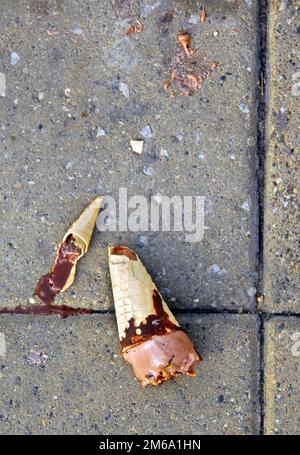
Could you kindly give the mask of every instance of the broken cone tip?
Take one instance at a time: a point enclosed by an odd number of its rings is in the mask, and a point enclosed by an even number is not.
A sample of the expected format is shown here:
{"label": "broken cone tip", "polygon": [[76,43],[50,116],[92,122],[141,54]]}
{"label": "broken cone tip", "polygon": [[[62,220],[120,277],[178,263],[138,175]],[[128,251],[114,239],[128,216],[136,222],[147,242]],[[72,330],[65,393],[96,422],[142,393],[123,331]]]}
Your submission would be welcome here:
{"label": "broken cone tip", "polygon": [[135,252],[129,248],[125,246],[112,246],[108,248],[109,254],[109,256],[114,255],[118,255],[125,256],[132,260],[137,260],[137,256]]}
{"label": "broken cone tip", "polygon": [[96,197],[91,203],[91,205],[93,205],[98,208],[101,208],[104,197],[105,196],[100,195]]}

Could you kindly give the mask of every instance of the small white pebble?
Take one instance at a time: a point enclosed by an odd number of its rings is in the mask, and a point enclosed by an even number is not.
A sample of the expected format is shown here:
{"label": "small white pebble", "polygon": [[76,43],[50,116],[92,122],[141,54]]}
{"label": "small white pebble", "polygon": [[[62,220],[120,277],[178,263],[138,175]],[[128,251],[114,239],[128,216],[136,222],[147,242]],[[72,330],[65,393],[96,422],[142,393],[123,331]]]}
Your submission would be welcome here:
{"label": "small white pebble", "polygon": [[33,181],[28,181],[28,185],[33,186],[31,185],[35,185],[35,182]]}
{"label": "small white pebble", "polygon": [[146,139],[152,137],[153,134],[152,131],[151,127],[148,125],[147,125],[141,130],[140,130],[139,134],[143,136]]}
{"label": "small white pebble", "polygon": [[156,173],[155,172],[151,166],[147,166],[147,165],[143,167],[143,173],[148,176],[152,176]]}
{"label": "small white pebble", "polygon": [[143,147],[144,141],[142,140],[131,140],[130,143],[131,147],[133,151],[134,152],[140,155],[143,153]]}
{"label": "small white pebble", "polygon": [[169,157],[169,155],[167,149],[161,148],[160,151],[160,156],[163,157]]}
{"label": "small white pebble", "polygon": [[286,112],[286,108],[283,106],[281,106],[280,109],[280,113],[283,114]]}
{"label": "small white pebble", "polygon": [[202,134],[198,131],[195,131],[194,133],[194,137],[197,143],[199,143],[201,135]]}
{"label": "small white pebble", "polygon": [[148,237],[144,235],[143,235],[139,237],[139,241],[143,244],[141,245],[147,246],[148,244]]}
{"label": "small white pebble", "polygon": [[250,297],[254,297],[256,295],[257,291],[258,290],[254,287],[249,287],[247,290],[247,295]]}
{"label": "small white pebble", "polygon": [[242,209],[249,212],[250,210],[250,206],[248,201],[247,201],[243,203],[241,207],[242,207]]}
{"label": "small white pebble", "polygon": [[230,154],[230,158],[231,160],[235,160],[236,159],[235,154],[231,153],[233,154]]}
{"label": "small white pebble", "polygon": [[192,14],[188,20],[189,23],[197,25],[199,22],[199,15],[195,14]]}
{"label": "small white pebble", "polygon": [[219,33],[218,31],[214,31],[213,35],[216,37],[220,34]]}
{"label": "small white pebble", "polygon": [[11,65],[16,65],[20,59],[20,57],[16,52],[12,52],[11,55]]}
{"label": "small white pebble", "polygon": [[39,101],[42,101],[44,97],[44,93],[42,92],[38,92],[38,93],[37,97]]}
{"label": "small white pebble", "polygon": [[34,304],[36,302],[34,298],[30,297],[32,298],[29,298],[29,302],[30,304]]}
{"label": "small white pebble", "polygon": [[239,106],[240,110],[244,113],[248,113],[250,112],[249,107],[247,104],[243,103],[242,102]]}
{"label": "small white pebble", "polygon": [[221,267],[217,264],[213,264],[213,265],[209,267],[209,271],[213,273],[217,273],[221,271]]}
{"label": "small white pebble", "polygon": [[197,155],[197,158],[201,160],[204,160],[205,159],[205,155],[201,153]]}
{"label": "small white pebble", "polygon": [[95,105],[97,105],[99,100],[97,96],[95,95],[94,94],[91,100],[91,102]]}
{"label": "small white pebble", "polygon": [[124,97],[129,98],[130,92],[129,94],[129,89],[127,84],[123,82],[120,82],[119,87],[120,92],[122,93]]}
{"label": "small white pebble", "polygon": [[81,35],[83,33],[81,27],[79,25],[75,25],[71,30],[72,33],[76,35]]}
{"label": "small white pebble", "polygon": [[68,98],[70,98],[71,94],[71,89],[70,88],[66,88],[64,92],[65,93],[65,97]]}
{"label": "small white pebble", "polygon": [[249,65],[247,68],[247,72],[251,73],[252,69]]}
{"label": "small white pebble", "polygon": [[282,0],[279,7],[279,12],[280,12],[284,11],[287,7],[289,2],[288,0]]}
{"label": "small white pebble", "polygon": [[98,126],[96,137],[97,138],[101,137],[106,136],[106,132],[103,128],[99,127]]}
{"label": "small white pebble", "polygon": [[0,95],[1,97],[5,97],[6,95],[6,77],[4,73],[0,72]]}
{"label": "small white pebble", "polygon": [[256,145],[256,140],[253,136],[249,136],[251,137],[248,137],[247,141],[247,145],[250,147],[252,147]]}

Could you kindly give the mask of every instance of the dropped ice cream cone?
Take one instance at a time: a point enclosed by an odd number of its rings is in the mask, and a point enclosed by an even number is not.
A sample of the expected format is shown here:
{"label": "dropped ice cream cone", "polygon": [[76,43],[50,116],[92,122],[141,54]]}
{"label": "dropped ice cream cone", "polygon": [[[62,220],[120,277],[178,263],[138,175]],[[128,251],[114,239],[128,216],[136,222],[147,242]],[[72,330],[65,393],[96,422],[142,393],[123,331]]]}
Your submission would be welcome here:
{"label": "dropped ice cream cone", "polygon": [[201,359],[188,336],[181,328],[157,289],[151,278],[135,252],[124,246],[109,248],[109,264],[121,349],[124,359],[132,365],[135,374],[144,387],[149,384],[156,385],[182,374],[195,376],[194,367]]}
{"label": "dropped ice cream cone", "polygon": [[56,295],[63,292],[70,287],[74,280],[76,271],[76,266],[79,259],[87,252],[96,222],[103,200],[103,196],[98,196],[93,200],[75,222],[71,226],[63,238],[62,242],[59,245],[54,265],[49,273],[41,278],[36,287],[35,293],[42,302],[46,304],[52,303]]}

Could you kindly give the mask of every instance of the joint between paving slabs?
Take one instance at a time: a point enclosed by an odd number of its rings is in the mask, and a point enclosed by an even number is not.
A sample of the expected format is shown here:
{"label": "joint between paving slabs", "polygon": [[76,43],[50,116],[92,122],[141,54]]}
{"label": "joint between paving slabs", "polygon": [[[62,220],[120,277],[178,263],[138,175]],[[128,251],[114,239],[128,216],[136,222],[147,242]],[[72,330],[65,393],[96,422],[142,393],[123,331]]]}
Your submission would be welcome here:
{"label": "joint between paving slabs", "polygon": [[[258,38],[258,54],[257,58],[258,68],[258,95],[257,118],[257,163],[256,178],[257,194],[258,216],[257,226],[258,230],[258,234],[257,282],[258,295],[263,295],[264,263],[264,206],[265,184],[265,168],[266,146],[265,128],[266,124],[266,109],[267,105],[266,101],[268,85],[267,74],[267,40],[268,14],[269,6],[267,0],[261,0],[258,4],[257,30]],[[257,311],[259,304],[257,300]]]}
{"label": "joint between paving slabs", "polygon": [[[59,316],[63,319],[71,316],[92,315],[96,315],[115,314],[115,310],[111,309],[102,310],[84,309],[80,308],[66,307],[63,311],[58,305],[57,307],[53,306],[53,311],[49,312],[40,312],[40,313],[31,307],[1,308],[0,309],[0,315],[11,314],[42,316]],[[290,312],[269,313],[267,312],[256,310],[244,310],[222,309],[215,309],[204,307],[206,308],[192,309],[172,309],[174,315],[209,315],[213,314],[228,315],[257,315],[263,319],[268,320],[274,317],[293,317],[300,318],[300,313]]]}
{"label": "joint between paving slabs", "polygon": [[259,373],[259,388],[258,392],[259,396],[260,414],[260,429],[259,434],[264,436],[265,428],[265,405],[264,392],[265,386],[264,382],[265,380],[264,376],[265,372],[264,346],[264,327],[265,319],[264,315],[260,315],[260,323],[258,336],[259,338],[259,362],[260,366]]}

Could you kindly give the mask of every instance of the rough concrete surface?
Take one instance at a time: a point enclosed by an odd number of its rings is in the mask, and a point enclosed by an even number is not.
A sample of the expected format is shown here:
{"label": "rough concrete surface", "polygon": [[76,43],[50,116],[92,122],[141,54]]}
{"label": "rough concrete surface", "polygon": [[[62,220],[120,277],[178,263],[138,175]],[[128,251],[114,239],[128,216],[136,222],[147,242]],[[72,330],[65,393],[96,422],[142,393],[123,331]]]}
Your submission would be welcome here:
{"label": "rough concrete surface", "polygon": [[188,331],[204,359],[197,369],[198,374],[195,378],[183,377],[156,388],[150,387],[143,389],[134,378],[131,369],[118,354],[119,346],[115,318],[109,315],[72,317],[62,320],[52,317],[41,317],[13,315],[1,315],[0,320],[0,331],[6,336],[6,357],[0,357],[0,381],[1,385],[0,412],[0,433],[52,434],[57,432],[67,434],[258,434],[260,418],[258,392],[259,380],[259,346],[258,339],[259,321],[255,315],[220,315],[184,316],[179,319]]}
{"label": "rough concrete surface", "polygon": [[268,47],[269,69],[269,90],[267,124],[266,172],[264,254],[264,289],[265,299],[262,308],[270,312],[300,312],[299,293],[300,289],[299,244],[299,174],[300,170],[299,161],[299,144],[300,74],[299,59],[300,5],[298,1],[288,2],[281,2],[272,0],[270,4],[269,17],[269,43]]}
{"label": "rough concrete surface", "polygon": [[[298,0],[200,0],[116,0],[108,1],[59,0],[2,0],[0,23],[0,375],[0,434],[260,434],[300,434],[300,427],[299,218],[299,127],[300,73],[299,65],[300,5]],[[162,294],[195,343],[203,358],[195,378],[181,377],[162,386],[141,389],[130,368],[118,354],[119,345],[108,271],[107,246],[122,243],[136,250]],[[69,226],[98,193],[115,198],[118,214],[127,204],[119,199],[119,188],[127,189],[127,199],[139,195],[160,208],[163,196],[204,196],[204,238],[198,242],[187,242],[186,232],[151,231],[150,218],[138,232],[122,229],[103,233],[97,226],[88,253],[80,261],[75,282],[68,291],[56,299],[56,304],[99,311],[97,315],[76,315],[65,319],[49,316],[1,313],[21,311],[34,312],[32,294],[39,277],[51,270],[56,248]],[[185,51],[177,42],[179,32],[189,32],[192,44]],[[189,73],[190,91],[201,81],[201,88],[190,96],[181,96]],[[143,153],[134,153],[129,141],[143,139]],[[202,25],[199,19],[200,4],[206,6],[207,18]],[[113,216],[105,211],[106,227],[113,228]],[[126,33],[136,27],[140,33]],[[129,216],[135,207],[128,206]]]}
{"label": "rough concrete surface", "polygon": [[[0,168],[1,214],[0,239],[1,251],[0,306],[27,305],[40,275],[48,272],[53,262],[55,249],[66,230],[90,200],[99,193],[117,197],[120,186],[128,189],[128,196],[143,195],[149,200],[151,195],[205,196],[205,230],[203,242],[187,243],[183,232],[124,232],[96,233],[88,255],[81,260],[75,284],[57,303],[96,309],[112,308],[107,263],[107,247],[109,243],[123,243],[137,250],[163,294],[175,308],[204,308],[253,309],[255,305],[256,281],[256,202],[255,179],[256,157],[256,100],[257,67],[256,2],[206,1],[208,18],[202,26],[198,19],[199,5],[195,2],[158,1],[128,2],[103,2],[26,0],[15,2],[4,0],[1,6],[1,33],[0,72],[6,75],[6,96],[0,98],[1,140]],[[190,32],[193,46],[198,48],[199,56],[207,55],[209,61],[218,61],[219,65],[194,96],[171,98],[163,89],[164,82],[170,78],[177,50],[176,37],[182,29]],[[129,141],[148,124],[153,136],[146,139],[143,156],[132,153]],[[138,16],[144,24],[144,32],[126,35],[127,28],[135,22]]]}
{"label": "rough concrete surface", "polygon": [[300,434],[300,318],[292,317],[274,317],[266,323],[265,328],[265,432],[268,434]]}

